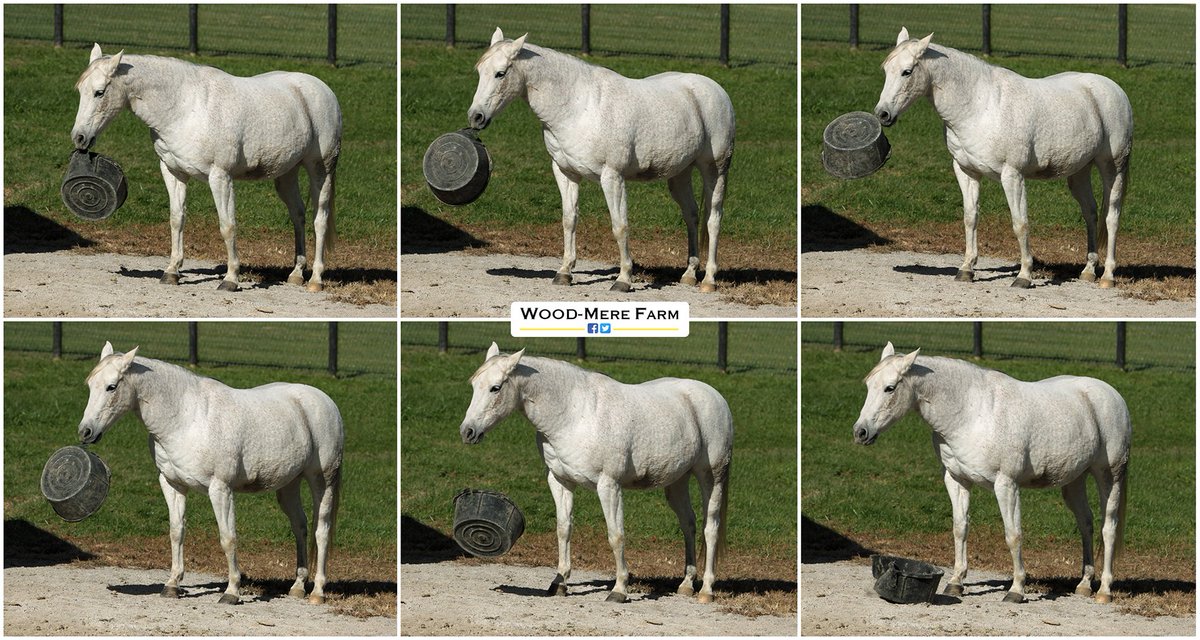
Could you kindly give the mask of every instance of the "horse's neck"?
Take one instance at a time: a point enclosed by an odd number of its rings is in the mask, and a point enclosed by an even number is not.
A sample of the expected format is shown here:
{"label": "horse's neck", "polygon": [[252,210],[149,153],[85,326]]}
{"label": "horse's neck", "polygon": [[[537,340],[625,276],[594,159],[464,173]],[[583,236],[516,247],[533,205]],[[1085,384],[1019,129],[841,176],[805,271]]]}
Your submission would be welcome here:
{"label": "horse's neck", "polygon": [[969,363],[953,359],[937,357],[918,357],[913,366],[923,368],[920,374],[907,377],[915,385],[917,398],[917,411],[932,429],[949,442],[964,436],[974,395],[968,390],[978,382],[983,370]]}
{"label": "horse's neck", "polygon": [[612,73],[607,70],[587,63],[571,56],[533,45],[525,45],[532,55],[517,59],[524,77],[524,97],[541,123],[551,129],[564,124],[576,114],[577,110],[569,107],[582,98],[580,94],[591,89],[594,84],[592,79],[599,73]]}
{"label": "horse's neck", "polygon": [[538,431],[552,439],[572,427],[575,421],[573,417],[578,409],[569,399],[586,389],[585,371],[567,363],[545,358],[529,358],[522,361],[517,373],[520,383],[520,401],[522,411]]}
{"label": "horse's neck", "polygon": [[154,437],[161,437],[170,432],[177,423],[176,419],[183,403],[192,393],[192,388],[199,382],[200,377],[173,364],[146,358],[136,358],[134,364],[136,368],[126,375],[136,388],[137,404],[132,409]]}
{"label": "horse's neck", "polygon": [[990,92],[993,75],[997,68],[969,54],[947,47],[932,45],[933,55],[926,54],[926,61],[931,75],[930,100],[941,119],[953,128],[964,123],[979,111],[971,104]]}
{"label": "horse's neck", "polygon": [[189,89],[199,84],[192,79],[200,67],[190,63],[165,57],[131,55],[124,58],[125,63],[129,65],[129,71],[123,76],[131,111],[153,130],[158,131],[179,120],[178,113],[185,113],[191,109],[190,98],[193,94]]}

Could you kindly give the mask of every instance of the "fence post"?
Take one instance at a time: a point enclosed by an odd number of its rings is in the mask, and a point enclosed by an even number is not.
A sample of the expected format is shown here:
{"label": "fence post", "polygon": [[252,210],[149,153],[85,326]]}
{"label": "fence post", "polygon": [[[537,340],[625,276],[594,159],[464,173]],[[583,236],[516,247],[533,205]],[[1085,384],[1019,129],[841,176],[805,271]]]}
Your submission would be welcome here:
{"label": "fence post", "polygon": [[54,25],[53,46],[56,48],[62,48],[63,44],[63,4],[54,4]]}
{"label": "fence post", "polygon": [[328,35],[327,60],[330,65],[336,67],[337,65],[337,4],[328,4]]}
{"label": "fence post", "polygon": [[729,51],[730,29],[730,4],[721,4],[720,9],[720,64],[725,67],[729,67]]}
{"label": "fence post", "polygon": [[52,323],[52,360],[60,360],[62,355],[62,321],[56,321]]}
{"label": "fence post", "polygon": [[991,41],[991,27],[990,14],[991,4],[982,4],[982,52],[984,56],[990,56],[992,52]]}
{"label": "fence post", "polygon": [[856,4],[849,4],[849,42],[851,50],[857,50],[859,45],[859,6]]}
{"label": "fence post", "polygon": [[1128,24],[1127,15],[1128,4],[1118,4],[1118,42],[1117,61],[1123,67],[1127,67],[1127,28]]}
{"label": "fence post", "polygon": [[187,322],[187,364],[195,366],[200,365],[200,331],[198,321]]}
{"label": "fence post", "polygon": [[728,327],[728,321],[723,321],[718,323],[718,341],[717,366],[719,371],[723,373],[727,373]]}
{"label": "fence post", "polygon": [[452,4],[446,4],[446,24],[445,41],[447,48],[454,48],[456,43],[456,5]]}
{"label": "fence post", "polygon": [[198,4],[188,4],[189,26],[189,54],[194,56],[198,54]]}
{"label": "fence post", "polygon": [[331,375],[336,377],[338,373],[338,322],[330,322],[328,330],[328,370]]}
{"label": "fence post", "polygon": [[584,361],[587,359],[586,344],[586,339],[583,337],[577,337],[576,346],[576,357],[577,361]]}
{"label": "fence post", "polygon": [[590,4],[581,4],[581,53],[586,56],[591,54],[590,37]]}
{"label": "fence post", "polygon": [[833,323],[833,348],[834,352],[841,352],[844,344],[843,337],[844,322],[839,321]]}
{"label": "fence post", "polygon": [[975,321],[973,324],[973,357],[980,360],[983,356],[983,323],[979,321]]}
{"label": "fence post", "polygon": [[449,323],[446,321],[440,321],[438,324],[438,352],[444,354],[448,352],[448,329]]}
{"label": "fence post", "polygon": [[1116,322],[1116,364],[1118,368],[1124,371],[1126,367],[1126,322]]}

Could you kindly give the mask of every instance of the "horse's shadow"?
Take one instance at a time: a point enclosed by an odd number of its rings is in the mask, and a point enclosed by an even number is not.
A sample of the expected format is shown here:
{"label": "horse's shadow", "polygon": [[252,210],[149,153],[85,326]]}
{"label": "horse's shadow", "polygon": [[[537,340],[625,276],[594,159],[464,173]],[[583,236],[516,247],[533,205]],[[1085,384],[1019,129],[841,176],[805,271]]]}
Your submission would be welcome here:
{"label": "horse's shadow", "polygon": [[46,253],[93,246],[95,242],[85,238],[63,225],[26,207],[17,205],[4,207],[4,254],[35,253]]}
{"label": "horse's shadow", "polygon": [[835,212],[826,206],[820,203],[801,207],[801,252],[847,250],[891,244],[891,241]]}
{"label": "horse's shadow", "polygon": [[[294,581],[285,579],[271,578],[265,579],[243,576],[241,584],[243,601],[261,601],[268,602],[279,599],[291,597],[288,592]],[[356,595],[375,596],[397,592],[397,583],[393,581],[377,581],[350,580],[327,582],[325,589],[326,594],[347,596]],[[227,586],[227,582],[219,581],[185,586],[180,588],[180,599],[218,598]],[[141,597],[158,597],[161,593],[164,585],[160,583],[109,585],[108,590],[118,594]]]}
{"label": "horse's shadow", "polygon": [[94,555],[89,553],[49,532],[37,527],[24,519],[4,520],[4,568],[17,567],[33,567],[50,566],[94,559]]}
{"label": "horse's shadow", "polygon": [[[718,579],[714,586],[715,591],[727,592],[737,595],[749,594],[760,595],[771,592],[797,593],[797,585],[796,581],[750,578]],[[659,576],[643,577],[630,575],[631,595],[639,599],[656,600],[666,596],[675,595],[680,582],[680,577],[663,577]],[[615,584],[614,580],[592,580],[577,582],[567,582],[570,596],[584,596],[611,591]],[[509,585],[499,585],[492,590],[505,594],[529,597],[548,597],[546,588],[537,588]]]}
{"label": "horse's shadow", "polygon": [[[720,270],[718,281],[725,285],[756,283],[768,281],[796,282],[798,274],[794,271],[754,269],[735,269]],[[683,271],[681,267],[645,267],[638,265],[634,269],[635,289],[643,288],[657,290],[678,284],[678,280]],[[612,280],[619,274],[619,267],[612,267],[572,271],[573,284],[577,286],[602,283]],[[542,280],[551,280],[557,272],[550,269],[529,269],[517,267],[487,269],[486,273],[492,276]],[[697,272],[697,279],[703,278],[703,272]],[[582,276],[589,276],[585,280]]]}
{"label": "horse's shadow", "polygon": [[[945,276],[952,277],[957,275],[958,268],[953,266],[947,267],[940,267],[918,264],[911,265],[899,265],[892,268],[896,272],[916,275],[931,276]],[[1008,279],[1020,270],[1017,265],[989,268],[976,268],[974,282],[989,282]]]}
{"label": "horse's shadow", "polygon": [[[323,274],[326,280],[338,282],[357,282],[370,283],[382,281],[396,282],[397,276],[395,270],[361,268],[351,269],[339,269],[328,269]],[[244,281],[242,285],[260,289],[267,289],[287,284],[286,280],[292,271],[288,267],[262,267],[251,265],[245,265],[240,273],[244,276],[250,276],[256,281],[251,284]],[[179,286],[191,286],[215,283],[223,279],[227,271],[226,265],[218,265],[214,267],[181,269]],[[164,272],[158,269],[130,269],[122,265],[113,273],[118,277],[159,280]]]}
{"label": "horse's shadow", "polygon": [[401,231],[400,254],[417,254],[440,253],[487,246],[488,243],[430,214],[420,207],[401,206]]}

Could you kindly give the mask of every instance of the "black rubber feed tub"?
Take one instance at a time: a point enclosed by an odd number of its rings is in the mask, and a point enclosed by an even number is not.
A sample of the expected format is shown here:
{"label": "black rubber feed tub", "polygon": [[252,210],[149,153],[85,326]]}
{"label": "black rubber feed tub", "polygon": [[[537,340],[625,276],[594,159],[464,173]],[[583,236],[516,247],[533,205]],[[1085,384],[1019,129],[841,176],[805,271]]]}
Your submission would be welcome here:
{"label": "black rubber feed tub", "polygon": [[56,451],[45,464],[41,478],[41,491],[57,514],[65,520],[72,522],[80,521],[95,513],[106,499],[110,481],[110,470],[99,456],[80,446],[67,446]]}
{"label": "black rubber feed tub", "polygon": [[423,172],[431,192],[442,202],[452,205],[466,205],[477,199],[486,189],[490,175],[490,154],[473,129],[461,129],[438,137],[428,148],[423,158]]}
{"label": "black rubber feed tub", "polygon": [[521,511],[507,496],[495,491],[464,489],[455,496],[454,538],[461,548],[473,555],[480,557],[495,557],[507,553],[523,533],[526,522]]}
{"label": "black rubber feed tub", "polygon": [[883,133],[881,124],[877,117],[872,114],[864,112],[851,112],[838,117],[828,124],[823,133],[823,144],[822,161],[826,171],[838,178],[847,179],[862,178],[873,173],[885,164],[890,154],[890,144]]}
{"label": "black rubber feed tub", "polygon": [[71,211],[80,217],[89,220],[101,220],[113,214],[125,201],[127,194],[127,185],[122,169],[116,162],[105,156],[89,151],[76,150],[72,155],[60,189],[62,200]]}
{"label": "black rubber feed tub", "polygon": [[921,561],[892,556],[872,555],[872,575],[875,579],[874,589],[882,598],[890,602],[906,604],[928,602],[932,601],[944,572],[938,567]]}

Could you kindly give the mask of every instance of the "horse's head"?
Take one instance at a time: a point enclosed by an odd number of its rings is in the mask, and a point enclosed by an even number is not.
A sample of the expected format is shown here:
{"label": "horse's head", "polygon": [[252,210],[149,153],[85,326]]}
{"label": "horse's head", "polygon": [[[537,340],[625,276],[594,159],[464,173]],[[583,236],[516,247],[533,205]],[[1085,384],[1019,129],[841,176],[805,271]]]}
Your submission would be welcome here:
{"label": "horse's head", "polygon": [[896,356],[892,343],[888,342],[883,351],[880,361],[864,380],[868,390],[867,396],[853,429],[854,442],[870,446],[880,434],[888,429],[912,409],[916,401],[916,395],[911,382],[906,380],[905,375],[910,371],[920,349],[906,355]]}
{"label": "horse's head", "polygon": [[885,83],[874,112],[884,126],[891,126],[903,112],[918,98],[928,93],[931,87],[927,66],[920,63],[932,39],[932,33],[920,40],[910,39],[907,29],[903,27],[898,36],[896,46],[886,58],[882,65],[885,75]]}
{"label": "horse's head", "polygon": [[109,427],[132,407],[136,399],[132,386],[125,379],[138,351],[137,347],[124,354],[114,353],[111,343],[106,342],[99,362],[86,379],[86,383],[89,388],[89,399],[78,429],[78,435],[81,442],[86,444],[97,443]]}
{"label": "horse's head", "polygon": [[89,64],[76,83],[80,98],[76,119],[71,134],[76,149],[83,150],[89,149],[103,130],[128,104],[128,98],[124,91],[113,87],[113,80],[121,69],[122,51],[113,56],[104,56],[99,45],[95,44],[92,50]]}
{"label": "horse's head", "polygon": [[519,96],[523,90],[523,82],[518,78],[519,72],[514,72],[513,64],[524,45],[527,33],[514,41],[505,40],[501,30],[498,26],[493,35],[490,46],[475,65],[480,78],[468,115],[469,126],[477,130],[481,130],[487,127],[491,120],[513,99]]}
{"label": "horse's head", "polygon": [[493,342],[487,353],[484,364],[474,373],[470,380],[473,390],[473,396],[460,428],[460,434],[464,443],[475,444],[481,441],[485,433],[511,413],[519,404],[519,391],[511,379],[525,349],[509,355],[501,355],[497,345]]}

